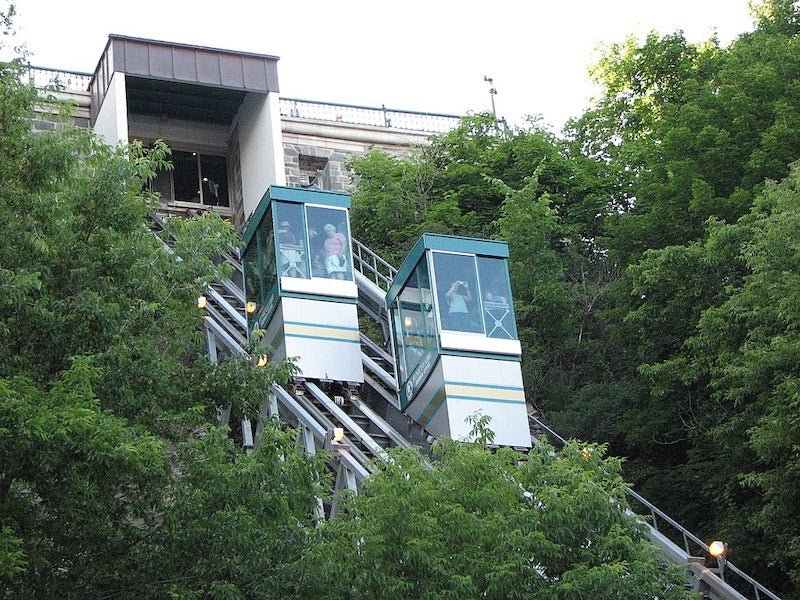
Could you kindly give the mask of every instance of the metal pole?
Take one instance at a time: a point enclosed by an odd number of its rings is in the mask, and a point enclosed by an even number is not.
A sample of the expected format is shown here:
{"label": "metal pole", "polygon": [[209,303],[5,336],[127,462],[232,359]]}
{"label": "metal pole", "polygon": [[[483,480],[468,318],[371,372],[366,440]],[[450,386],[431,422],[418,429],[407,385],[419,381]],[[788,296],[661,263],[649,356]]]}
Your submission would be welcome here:
{"label": "metal pole", "polygon": [[490,95],[492,110],[492,115],[496,116],[495,100],[494,97],[497,93],[497,91],[493,83],[493,78],[484,75],[484,81],[489,83],[490,87],[489,91]]}

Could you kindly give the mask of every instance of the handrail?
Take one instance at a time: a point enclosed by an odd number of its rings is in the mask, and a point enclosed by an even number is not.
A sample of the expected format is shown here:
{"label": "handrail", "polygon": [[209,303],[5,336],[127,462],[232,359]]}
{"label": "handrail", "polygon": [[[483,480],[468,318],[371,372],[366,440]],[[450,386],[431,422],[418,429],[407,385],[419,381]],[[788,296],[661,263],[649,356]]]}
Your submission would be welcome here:
{"label": "handrail", "polygon": [[[316,438],[324,444],[327,440],[328,430],[320,424],[320,421],[327,421],[321,413],[312,407],[308,407],[311,411],[304,407],[283,388],[277,384],[273,384],[272,391],[278,401],[294,415],[302,425],[308,428]],[[347,467],[353,471],[359,481],[368,476],[369,472],[365,466],[367,459],[357,448],[350,448],[348,452],[335,453],[341,461],[345,461]]]}
{"label": "handrail", "polygon": [[378,355],[381,359],[388,363],[393,363],[394,361],[391,355],[384,350],[377,344],[365,335],[362,333],[360,333],[360,341],[362,345],[367,347],[371,351]]}
{"label": "handrail", "polygon": [[206,291],[223,310],[246,332],[247,330],[247,323],[245,317],[240,313],[223,298],[210,284]]}
{"label": "handrail", "polygon": [[354,262],[354,267],[366,277],[371,280],[380,288],[386,292],[397,274],[397,269],[353,237],[352,242],[354,250],[353,254]]}
{"label": "handrail", "polygon": [[[650,511],[653,521],[651,525],[655,530],[659,531],[656,517],[673,527],[674,530],[682,536],[686,553],[691,557],[692,553],[689,545],[689,541],[693,542],[702,551],[703,555],[707,552],[708,545],[649,501],[634,491],[630,487],[626,487],[626,493]],[[724,571],[734,573],[744,581],[751,586],[757,600],[763,595],[773,600],[782,600],[778,596],[732,563],[728,560]],[[562,445],[567,444],[566,440],[539,419],[533,415],[528,415],[530,420],[534,422]],[[722,584],[726,582],[718,577],[711,578],[705,577],[705,582],[713,587],[714,579]]]}
{"label": "handrail", "polygon": [[226,291],[230,294],[235,297],[238,302],[242,305],[246,304],[245,303],[245,298],[243,290],[231,280],[226,278],[227,279],[221,279],[216,282]]}
{"label": "handrail", "polygon": [[387,108],[384,106],[374,107],[282,97],[280,101],[280,110],[281,116],[292,118],[313,119],[325,121],[417,131],[427,134],[434,133],[444,133],[453,129],[459,124],[461,117],[457,115]]}
{"label": "handrail", "polygon": [[372,377],[371,373],[364,371],[364,380],[366,384],[382,397],[385,401],[399,410],[400,410],[399,402],[394,394],[390,393],[385,387],[382,382],[377,379]]}
{"label": "handrail", "polygon": [[313,383],[307,381],[305,385],[308,390],[319,402],[323,404],[328,411],[347,427],[349,431],[359,439],[369,450],[375,457],[385,461],[388,459],[384,449],[367,434],[360,426]]}
{"label": "handrail", "polygon": [[224,330],[222,326],[218,323],[210,316],[207,315],[203,317],[204,326],[214,334],[225,346],[228,350],[235,354],[239,354],[244,356],[248,356],[248,354],[237,341]]}
{"label": "handrail", "polygon": [[243,346],[246,345],[247,341],[244,335],[225,318],[212,304],[208,303],[205,308],[207,312],[214,320],[222,328],[239,344]]}
{"label": "handrail", "polygon": [[[327,438],[327,431],[316,422],[316,417],[311,415],[301,406],[296,401],[286,390],[276,384],[273,384],[272,391],[278,401],[292,413],[302,425],[309,429],[314,437],[324,444]],[[369,472],[349,451],[334,453],[339,461],[355,475],[357,481],[360,481],[369,476]]]}
{"label": "handrail", "polygon": [[381,383],[389,390],[396,390],[397,388],[396,380],[393,376],[383,369],[371,358],[362,352],[362,364],[370,370],[370,372],[377,376]]}
{"label": "handrail", "polygon": [[393,442],[396,446],[407,449],[412,448],[412,444],[409,442],[364,402],[357,398],[353,397],[349,401],[361,412]]}
{"label": "handrail", "polygon": [[72,71],[29,65],[27,65],[28,75],[29,82],[37,88],[43,88],[55,82],[63,87],[63,91],[87,93],[92,75],[91,73]]}
{"label": "handrail", "polygon": [[[459,124],[461,116],[451,114],[427,112],[382,107],[375,107],[282,97],[279,102],[281,116],[305,119],[313,119],[325,121],[383,127],[419,132],[423,134],[444,133],[453,129]],[[61,86],[64,91],[87,94],[93,73],[84,72],[31,65],[26,65],[30,83],[39,88],[43,88],[55,82]]]}

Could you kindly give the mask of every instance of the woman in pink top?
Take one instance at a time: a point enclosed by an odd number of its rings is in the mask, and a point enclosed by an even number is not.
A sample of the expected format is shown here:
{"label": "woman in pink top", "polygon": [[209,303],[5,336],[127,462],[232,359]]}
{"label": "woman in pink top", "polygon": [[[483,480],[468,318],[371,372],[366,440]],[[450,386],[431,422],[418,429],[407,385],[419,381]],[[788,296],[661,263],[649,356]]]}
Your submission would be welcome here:
{"label": "woman in pink top", "polygon": [[337,233],[335,225],[327,224],[323,227],[327,237],[324,242],[323,252],[324,258],[324,265],[329,278],[340,279],[344,280],[347,270],[346,250],[347,244],[345,236],[341,233]]}

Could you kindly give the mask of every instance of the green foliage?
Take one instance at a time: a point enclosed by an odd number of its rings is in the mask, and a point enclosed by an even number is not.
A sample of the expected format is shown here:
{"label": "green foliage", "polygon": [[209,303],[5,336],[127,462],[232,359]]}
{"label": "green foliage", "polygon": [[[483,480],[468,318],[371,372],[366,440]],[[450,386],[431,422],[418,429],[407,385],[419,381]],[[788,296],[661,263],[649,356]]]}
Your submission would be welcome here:
{"label": "green foliage", "polygon": [[148,229],[148,217],[158,199],[144,189],[156,171],[168,166],[169,149],[159,142],[148,150],[137,144],[113,149],[67,123],[67,106],[56,107],[66,119],[62,131],[33,134],[29,119],[37,92],[22,82],[22,67],[0,63],[0,217],[5,225],[0,245],[0,470],[0,598],[49,598],[280,597],[283,567],[304,545],[325,480],[319,458],[295,455],[292,432],[283,432],[278,423],[264,422],[258,448],[248,455],[214,421],[218,407],[231,404],[235,418],[251,416],[274,381],[287,377],[294,369],[289,363],[258,369],[247,360],[208,364],[195,299],[209,281],[227,274],[211,260],[236,239],[228,223],[215,216],[169,221],[161,241]]}
{"label": "green foliage", "polygon": [[780,179],[788,174],[788,164],[799,157],[796,82],[800,67],[800,48],[789,24],[798,17],[792,2],[763,2],[757,10],[771,16],[760,22],[783,23],[779,28],[763,27],[734,41],[729,48],[723,50],[715,40],[696,45],[688,43],[681,32],[662,36],[652,32],[641,45],[634,39],[611,46],[593,73],[605,91],[597,106],[571,124],[569,133],[575,147],[606,162],[617,163],[620,190],[627,196],[621,204],[624,212],[610,222],[610,249],[626,263],[635,261],[646,249],[686,243],[703,236],[705,219],[714,216],[730,223],[747,212],[752,199],[767,178]]}
{"label": "green foliage", "polygon": [[289,568],[313,534],[317,496],[322,495],[328,482],[322,461],[318,458],[296,452],[293,432],[281,432],[278,423],[267,423],[259,444],[252,453],[243,454],[223,431],[217,430],[178,447],[172,461],[181,472],[171,492],[171,505],[150,543],[136,554],[142,571],[132,573],[130,597],[162,598],[168,594],[177,598],[244,598],[287,597],[286,582],[291,576]]}
{"label": "green foliage", "polygon": [[[795,416],[797,405],[797,305],[800,265],[797,242],[800,238],[800,177],[796,166],[784,182],[768,184],[750,211],[733,225],[709,219],[707,240],[648,252],[630,271],[639,305],[626,316],[626,325],[638,351],[639,371],[651,394],[647,405],[629,406],[627,444],[660,468],[644,476],[662,483],[664,470],[678,477],[703,477],[703,485],[694,490],[698,502],[703,508],[698,525],[736,545],[738,562],[768,560],[798,582],[797,452],[800,426]],[[645,408],[649,406],[649,421],[636,425],[633,421]],[[697,519],[696,507],[683,505],[687,521]],[[652,492],[670,494],[659,483]],[[668,446],[648,451],[653,441]],[[680,441],[680,453],[669,448]]]}
{"label": "green foliage", "polygon": [[363,495],[349,498],[344,516],[326,524],[300,562],[298,592],[301,597],[328,598],[459,598],[533,599],[538,598],[689,598],[694,596],[681,588],[684,575],[679,569],[664,570],[653,548],[642,538],[637,525],[625,514],[624,493],[617,460],[602,459],[602,448],[595,447],[587,461],[578,446],[570,446],[556,457],[548,446],[536,446],[524,460],[510,448],[491,453],[482,442],[460,443],[444,440],[435,448],[440,459],[429,469],[416,451],[396,450],[366,483]]}
{"label": "green foliage", "polygon": [[592,71],[603,92],[592,108],[568,125],[563,141],[533,126],[504,134],[488,114],[471,117],[408,160],[390,159],[374,153],[353,165],[362,178],[354,198],[354,234],[397,263],[423,230],[507,239],[527,397],[564,434],[609,441],[613,452],[627,456],[626,472],[650,498],[702,536],[725,537],[734,549],[733,561],[753,571],[789,598],[797,584],[797,437],[793,315],[797,313],[794,273],[796,174],[789,165],[800,158],[800,28],[800,11],[793,0],[765,0],[753,4],[756,29],[724,47],[715,39],[692,45],[680,31],[611,45]]}
{"label": "green foliage", "polygon": [[250,343],[245,349],[248,355],[236,355],[216,364],[208,362],[201,367],[205,373],[205,380],[203,388],[203,394],[211,406],[215,407],[215,412],[231,407],[231,419],[235,422],[245,419],[256,420],[265,393],[275,381],[286,381],[298,372],[298,368],[291,362],[270,362],[261,367],[257,366],[256,361],[253,357],[259,357],[269,349],[258,343]]}
{"label": "green foliage", "polygon": [[154,527],[157,516],[151,508],[159,502],[168,474],[163,441],[102,410],[99,401],[92,391],[93,381],[101,374],[84,359],[80,359],[46,390],[24,376],[0,380],[0,443],[4,450],[0,459],[0,517],[3,529],[3,598],[48,597],[54,593],[62,597],[76,597],[80,589],[88,590],[125,560],[129,545]]}

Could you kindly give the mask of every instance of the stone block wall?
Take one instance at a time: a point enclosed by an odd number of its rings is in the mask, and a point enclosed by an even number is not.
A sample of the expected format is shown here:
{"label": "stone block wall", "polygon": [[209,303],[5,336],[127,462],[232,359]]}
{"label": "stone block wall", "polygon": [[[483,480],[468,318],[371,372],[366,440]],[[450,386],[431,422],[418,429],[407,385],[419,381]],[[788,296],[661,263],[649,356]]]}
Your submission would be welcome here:
{"label": "stone block wall", "polygon": [[349,190],[352,184],[352,180],[346,168],[347,153],[333,149],[293,143],[284,143],[284,155],[287,185],[291,187],[304,187],[315,186],[328,191],[344,192]]}

